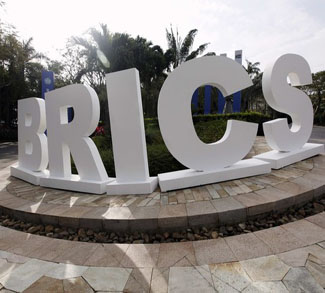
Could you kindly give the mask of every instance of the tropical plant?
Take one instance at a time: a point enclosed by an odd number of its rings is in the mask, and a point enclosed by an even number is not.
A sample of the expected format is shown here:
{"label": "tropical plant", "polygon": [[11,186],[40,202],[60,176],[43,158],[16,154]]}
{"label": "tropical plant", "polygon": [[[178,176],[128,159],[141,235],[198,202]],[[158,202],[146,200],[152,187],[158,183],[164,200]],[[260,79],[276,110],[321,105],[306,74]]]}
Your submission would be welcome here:
{"label": "tropical plant", "polygon": [[[170,30],[166,29],[166,36],[168,45],[168,49],[165,54],[166,59],[167,59],[169,64],[168,69],[169,71],[175,68],[184,62],[195,58],[202,54],[206,49],[209,43],[205,43],[201,45],[196,49],[192,51],[193,44],[198,31],[197,29],[193,29],[189,31],[187,35],[185,36],[184,40],[179,36],[178,29],[176,29],[176,34],[175,34],[171,25]],[[210,52],[205,55],[216,55],[212,52]]]}
{"label": "tropical plant", "polygon": [[267,107],[265,102],[263,98],[262,89],[262,75],[261,71],[259,67],[260,63],[258,62],[251,62],[246,59],[246,67],[245,69],[252,80],[253,84],[252,86],[248,88],[243,90],[242,93],[241,106],[242,112],[249,111],[260,111],[265,113]]}
{"label": "tropical plant", "polygon": [[32,44],[32,39],[28,39],[27,41],[20,41],[15,31],[12,26],[4,25],[4,26],[0,24],[0,106],[0,121],[8,126],[16,119],[17,100],[25,97],[36,96],[40,96],[41,90],[41,72],[43,68],[42,64],[40,62],[40,54],[36,52]]}
{"label": "tropical plant", "polygon": [[168,66],[163,50],[159,46],[155,46],[149,41],[139,36],[134,38],[127,34],[123,33],[110,33],[106,25],[102,24],[99,30],[94,28],[89,30],[89,39],[78,37],[73,38],[74,45],[79,46],[80,50],[80,54],[85,61],[84,64],[85,66],[79,70],[80,77],[89,75],[91,73],[97,72],[99,77],[96,81],[100,84],[106,73],[123,70],[136,67],[139,70],[140,76],[145,116],[151,117],[156,115],[156,107],[159,90],[166,76],[165,72]]}
{"label": "tropical plant", "polygon": [[246,68],[245,68],[247,72],[251,79],[253,79],[259,74],[260,74],[261,71],[259,67],[260,66],[260,62],[254,62],[254,63],[249,61],[249,60],[246,59],[246,64],[247,62]]}

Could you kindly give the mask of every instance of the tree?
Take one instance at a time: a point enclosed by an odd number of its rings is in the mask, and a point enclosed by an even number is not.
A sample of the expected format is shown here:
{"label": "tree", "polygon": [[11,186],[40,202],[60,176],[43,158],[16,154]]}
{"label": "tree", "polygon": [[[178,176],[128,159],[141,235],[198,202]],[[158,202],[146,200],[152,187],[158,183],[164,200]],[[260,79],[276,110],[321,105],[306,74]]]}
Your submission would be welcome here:
{"label": "tree", "polygon": [[312,84],[307,85],[301,87],[311,99],[313,105],[315,117],[314,119],[315,123],[323,125],[325,124],[325,113],[324,115],[325,107],[325,71],[320,71],[312,74]]}
{"label": "tree", "polygon": [[[246,67],[245,69],[252,80],[253,84],[252,86],[248,88],[243,90],[242,93],[241,108],[243,112],[245,111],[252,110],[256,110],[260,109],[261,112],[262,108],[266,110],[265,107],[266,103],[262,104],[264,100],[259,98],[263,97],[262,90],[262,76],[261,71],[259,67],[260,63],[258,62],[250,62],[250,61],[246,59]],[[255,101],[255,106],[254,104]]]}
{"label": "tree", "polygon": [[260,62],[254,62],[256,63],[250,62],[250,61],[246,59],[246,63],[247,63],[245,70],[246,70],[251,79],[255,79],[253,78],[256,77],[259,73],[260,75],[260,70],[259,65],[260,67]]}
{"label": "tree", "polygon": [[13,27],[0,25],[0,120],[8,126],[16,119],[17,100],[19,99],[32,96],[40,96],[41,88],[40,80],[43,67],[39,61],[39,55],[32,46],[32,39],[28,39],[27,41],[20,41]]}
{"label": "tree", "polygon": [[73,38],[74,45],[80,48],[80,54],[85,60],[83,68],[79,70],[80,76],[85,76],[96,72],[99,76],[94,80],[99,86],[106,73],[123,70],[136,67],[139,71],[140,75],[143,104],[145,116],[149,117],[156,116],[156,105],[160,88],[166,76],[165,71],[168,66],[163,50],[159,46],[155,46],[149,41],[139,36],[134,38],[127,34],[123,33],[110,33],[106,25],[101,24],[99,30],[94,28],[90,29],[88,39],[79,37]]}
{"label": "tree", "polygon": [[[176,29],[176,36],[174,33],[172,25],[169,32],[166,28],[166,36],[168,45],[168,49],[165,54],[165,56],[168,61],[170,65],[168,68],[169,71],[175,68],[184,62],[195,58],[202,54],[206,49],[209,43],[205,43],[201,45],[195,50],[191,51],[194,43],[195,37],[198,31],[197,29],[193,29],[189,31],[184,40],[180,37],[178,33],[178,29]],[[205,55],[216,55],[212,52],[210,52]]]}
{"label": "tree", "polygon": [[315,111],[315,115],[318,115],[319,113],[324,111],[324,105],[321,103],[324,102],[325,94],[325,71],[319,71],[321,72],[313,73],[312,76],[312,80],[313,80],[312,84],[307,86],[307,88],[309,88],[311,92],[311,96],[314,101],[315,106],[314,107]]}

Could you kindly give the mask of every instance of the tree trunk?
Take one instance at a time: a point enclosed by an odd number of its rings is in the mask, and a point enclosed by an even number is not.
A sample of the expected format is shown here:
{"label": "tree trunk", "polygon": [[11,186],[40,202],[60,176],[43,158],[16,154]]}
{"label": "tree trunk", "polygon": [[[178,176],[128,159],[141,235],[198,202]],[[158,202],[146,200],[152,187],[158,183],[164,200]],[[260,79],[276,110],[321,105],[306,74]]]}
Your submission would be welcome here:
{"label": "tree trunk", "polygon": [[233,106],[233,101],[232,97],[225,97],[225,105],[223,110],[223,114],[232,113],[233,111],[232,112]]}

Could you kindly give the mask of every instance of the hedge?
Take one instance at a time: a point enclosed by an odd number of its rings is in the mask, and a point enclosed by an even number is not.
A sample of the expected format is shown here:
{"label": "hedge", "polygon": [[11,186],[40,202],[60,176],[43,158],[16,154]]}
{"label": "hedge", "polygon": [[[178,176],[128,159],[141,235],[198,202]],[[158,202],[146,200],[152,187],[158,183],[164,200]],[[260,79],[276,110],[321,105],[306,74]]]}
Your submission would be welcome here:
{"label": "hedge", "polygon": [[4,142],[13,141],[17,141],[18,139],[18,135],[17,128],[14,128],[0,127],[0,141]]}
{"label": "hedge", "polygon": [[[254,113],[244,113],[224,114],[198,115],[193,117],[194,126],[198,136],[203,142],[208,143],[214,142],[218,140],[223,136],[226,129],[227,121],[229,119],[258,123],[260,129],[258,135],[263,135],[262,127],[262,123],[271,119],[271,118],[263,114],[252,112]],[[149,169],[151,176],[155,176],[160,173],[175,171],[186,168],[174,158],[169,152],[163,141],[163,139],[160,132],[157,118],[147,118],[145,121],[145,127],[147,148]],[[105,167],[109,176],[115,177],[113,153],[111,147],[110,136],[95,136],[93,139],[101,155]]]}

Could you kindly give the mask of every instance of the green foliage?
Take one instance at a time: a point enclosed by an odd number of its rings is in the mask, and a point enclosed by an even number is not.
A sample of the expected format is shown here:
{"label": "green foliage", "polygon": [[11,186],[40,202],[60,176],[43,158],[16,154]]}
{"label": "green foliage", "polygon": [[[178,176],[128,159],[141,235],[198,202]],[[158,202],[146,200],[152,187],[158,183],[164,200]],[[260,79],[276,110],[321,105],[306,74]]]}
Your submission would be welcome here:
{"label": "green foliage", "polygon": [[164,144],[153,144],[151,145],[147,145],[148,161],[150,174],[151,176],[155,176],[160,173],[170,172],[179,170],[186,169],[183,165],[176,160],[169,152],[168,150]]}
{"label": "green foliage", "polygon": [[[177,67],[182,63],[189,60],[193,59],[197,57],[205,51],[209,43],[205,43],[201,45],[196,49],[192,51],[193,44],[198,31],[197,29],[190,30],[183,40],[178,33],[178,29],[176,29],[176,34],[174,33],[172,25],[169,32],[166,28],[166,37],[168,45],[168,49],[165,54],[165,57],[168,61],[169,66],[168,67],[169,70]],[[216,54],[210,51],[207,55],[214,55]]]}
{"label": "green foliage", "polygon": [[105,136],[99,135],[101,136],[96,136],[92,137],[93,140],[97,148],[100,152],[103,151],[107,150],[107,148],[111,146],[110,136]]}
{"label": "green foliage", "polygon": [[[90,39],[78,37],[73,37],[73,46],[69,48],[70,54],[77,49],[78,60],[73,63],[75,75],[78,79],[89,83],[96,91],[99,96],[105,98],[107,105],[106,94],[106,90],[101,86],[104,82],[105,73],[114,72],[132,68],[138,68],[140,75],[142,96],[145,117],[152,117],[156,116],[157,101],[160,89],[166,77],[165,71],[168,67],[169,62],[160,46],[154,45],[149,41],[139,36],[134,38],[125,33],[112,33],[108,30],[107,25],[102,24],[99,30],[94,28],[90,29],[89,33]],[[104,118],[101,112],[101,119],[105,121],[108,115]],[[78,69],[74,66],[78,63]]]}
{"label": "green foliage", "polygon": [[12,27],[8,27],[0,23],[0,107],[0,122],[8,127],[10,126],[15,122],[17,114],[17,100],[23,98],[34,96],[39,97],[41,94],[41,72],[43,67],[40,61],[41,54],[37,53],[32,44],[32,40],[31,38],[26,41],[21,41]]}
{"label": "green foliage", "polygon": [[320,125],[325,125],[325,71],[320,71],[312,74],[312,78],[313,80],[312,84],[304,86],[302,88],[309,96],[311,99],[313,106],[315,115],[314,119],[314,123]]}
{"label": "green foliage", "polygon": [[325,126],[325,114],[323,113],[317,113],[314,117],[314,124],[318,125]]}
{"label": "green foliage", "polygon": [[205,143],[211,143],[215,142],[220,139],[221,139],[225,132],[227,124],[227,121],[223,119],[218,119],[220,120],[215,120],[199,121],[194,123],[194,126],[197,134],[201,141]]}
{"label": "green foliage", "polygon": [[107,149],[100,151],[100,154],[104,165],[108,175],[111,177],[115,177],[116,176],[115,172],[114,161],[112,149],[110,148],[111,149]]}
{"label": "green foliage", "polygon": [[11,141],[17,141],[17,128],[1,128],[0,126],[0,141],[4,142]]}
{"label": "green foliage", "polygon": [[[160,132],[157,118],[149,118],[145,120],[145,126],[147,149],[149,169],[151,176],[155,176],[160,173],[175,171],[186,168],[174,158],[169,152],[163,141],[163,139]],[[201,115],[193,116],[194,127],[199,138],[206,143],[211,143],[217,141],[224,135],[226,128],[228,119],[242,120],[243,121],[258,123],[260,124],[270,119],[269,117],[258,113],[235,113],[224,115],[219,114],[209,115]],[[96,136],[92,138],[96,145],[99,151],[106,169],[109,176],[115,176],[113,153],[112,151],[110,139],[108,136]]]}

